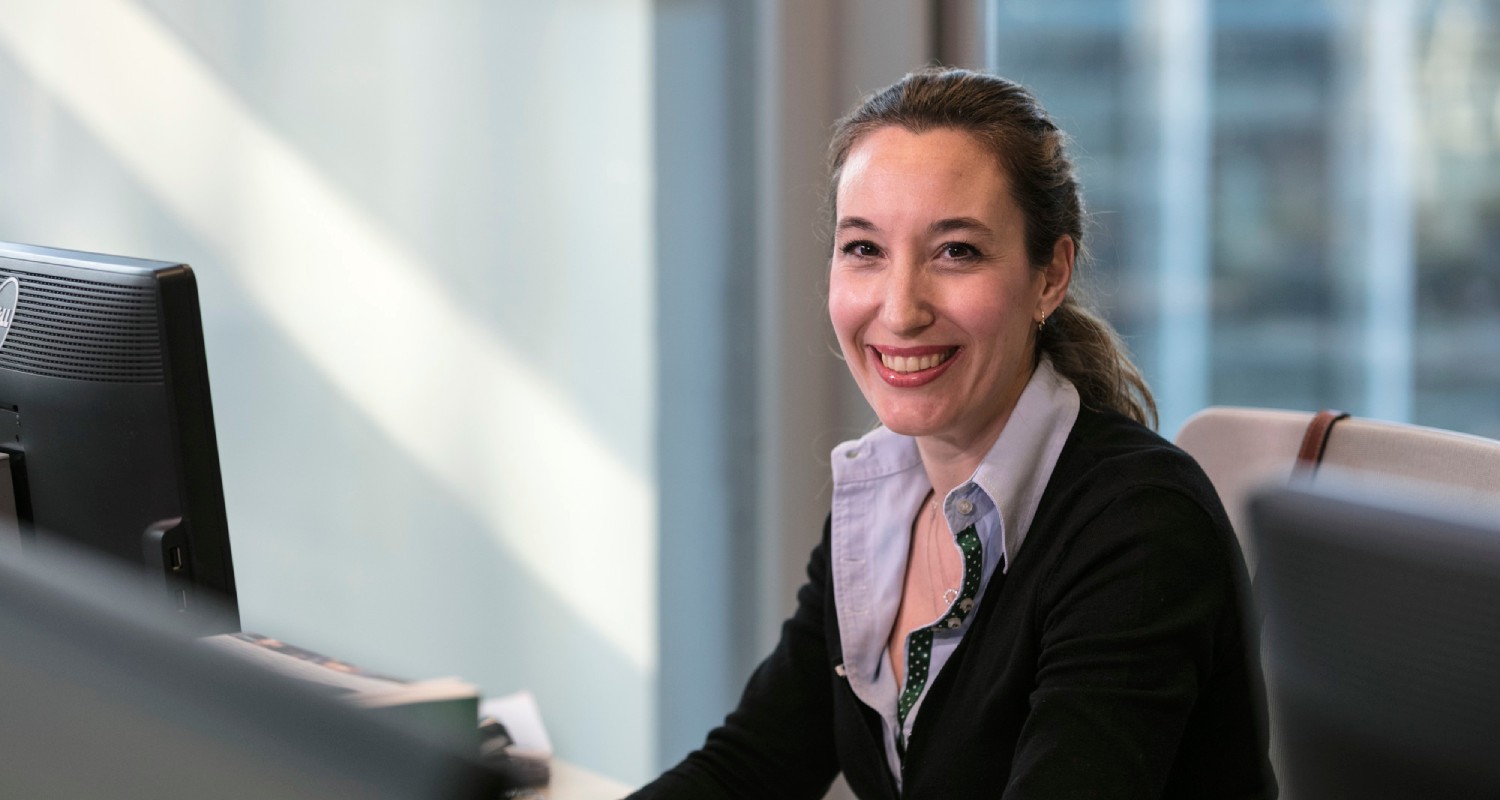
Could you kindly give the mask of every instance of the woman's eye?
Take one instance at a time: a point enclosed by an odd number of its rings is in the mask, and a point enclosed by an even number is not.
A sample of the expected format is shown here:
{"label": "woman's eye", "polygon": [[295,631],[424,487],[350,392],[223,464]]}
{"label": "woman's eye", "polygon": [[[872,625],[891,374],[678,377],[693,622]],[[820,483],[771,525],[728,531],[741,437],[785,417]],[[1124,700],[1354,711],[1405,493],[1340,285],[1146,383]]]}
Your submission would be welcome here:
{"label": "woman's eye", "polygon": [[942,249],[942,256],[949,259],[963,260],[975,258],[979,255],[978,250],[969,244],[956,242],[945,244]]}
{"label": "woman's eye", "polygon": [[841,249],[845,255],[861,258],[872,258],[879,255],[879,250],[873,243],[866,241],[855,241],[844,245]]}

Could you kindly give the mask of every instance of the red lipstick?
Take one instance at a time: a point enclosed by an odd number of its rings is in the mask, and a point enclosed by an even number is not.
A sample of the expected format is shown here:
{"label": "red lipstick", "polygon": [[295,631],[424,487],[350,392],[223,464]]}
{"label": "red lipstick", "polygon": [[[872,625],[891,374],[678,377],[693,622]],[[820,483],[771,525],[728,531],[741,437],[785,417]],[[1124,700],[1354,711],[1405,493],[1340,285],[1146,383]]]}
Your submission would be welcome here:
{"label": "red lipstick", "polygon": [[[961,356],[963,348],[954,346],[922,346],[912,347],[878,346],[870,345],[867,349],[875,371],[884,382],[896,388],[916,388],[936,380]],[[890,368],[882,361],[882,355],[897,358],[918,358],[945,354],[946,358],[933,367],[916,371],[900,372]]]}

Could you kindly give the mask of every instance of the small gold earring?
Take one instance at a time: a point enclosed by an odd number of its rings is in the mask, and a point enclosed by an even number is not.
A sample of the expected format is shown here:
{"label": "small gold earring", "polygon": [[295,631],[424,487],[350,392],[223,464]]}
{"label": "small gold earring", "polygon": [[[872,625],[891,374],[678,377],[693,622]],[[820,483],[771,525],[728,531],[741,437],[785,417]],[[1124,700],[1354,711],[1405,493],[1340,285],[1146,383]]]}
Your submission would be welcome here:
{"label": "small gold earring", "polygon": [[1037,331],[1041,333],[1044,329],[1048,317],[1044,316],[1037,321]]}

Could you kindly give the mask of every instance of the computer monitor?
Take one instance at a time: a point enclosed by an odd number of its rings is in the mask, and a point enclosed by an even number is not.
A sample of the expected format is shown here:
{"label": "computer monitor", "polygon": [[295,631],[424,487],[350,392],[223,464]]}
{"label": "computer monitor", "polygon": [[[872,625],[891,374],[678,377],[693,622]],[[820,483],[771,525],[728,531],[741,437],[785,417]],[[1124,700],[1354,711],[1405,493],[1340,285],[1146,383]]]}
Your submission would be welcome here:
{"label": "computer monitor", "polygon": [[514,783],[478,760],[474,750],[348,704],[314,687],[213,648],[166,624],[158,612],[140,607],[139,591],[119,584],[114,561],[97,562],[82,555],[0,564],[0,735],[4,764],[0,771],[0,798],[117,798],[121,800],[212,798],[475,800],[503,797]]}
{"label": "computer monitor", "polygon": [[0,454],[7,456],[11,481],[0,480],[0,493],[14,489],[14,515],[8,537],[22,558],[44,558],[52,541],[75,543],[141,567],[146,588],[165,615],[205,606],[215,614],[176,614],[198,634],[238,630],[237,601],[195,278],[187,265],[0,242]]}
{"label": "computer monitor", "polygon": [[1255,580],[1257,597],[1264,614],[1264,657],[1281,782],[1288,798],[1495,797],[1500,781],[1500,520],[1492,514],[1457,505],[1413,486],[1356,489],[1320,472],[1317,483],[1264,490],[1249,503],[1252,532],[1260,557]]}

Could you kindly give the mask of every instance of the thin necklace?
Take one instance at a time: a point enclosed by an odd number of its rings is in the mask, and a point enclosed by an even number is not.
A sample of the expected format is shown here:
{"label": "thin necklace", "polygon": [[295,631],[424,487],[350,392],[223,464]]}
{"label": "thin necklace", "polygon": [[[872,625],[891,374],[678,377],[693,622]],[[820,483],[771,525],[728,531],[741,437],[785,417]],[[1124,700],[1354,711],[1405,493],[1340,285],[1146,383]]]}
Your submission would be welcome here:
{"label": "thin necklace", "polygon": [[[937,512],[938,502],[934,491],[928,495],[931,505],[929,516],[931,520],[929,534],[926,538],[927,562],[930,584],[934,588],[944,585],[942,564],[939,555],[942,547],[936,543],[943,538],[942,533],[946,525],[940,524],[939,517]],[[942,605],[938,610],[945,613],[957,599],[959,594],[957,588],[945,588],[942,594]]]}

